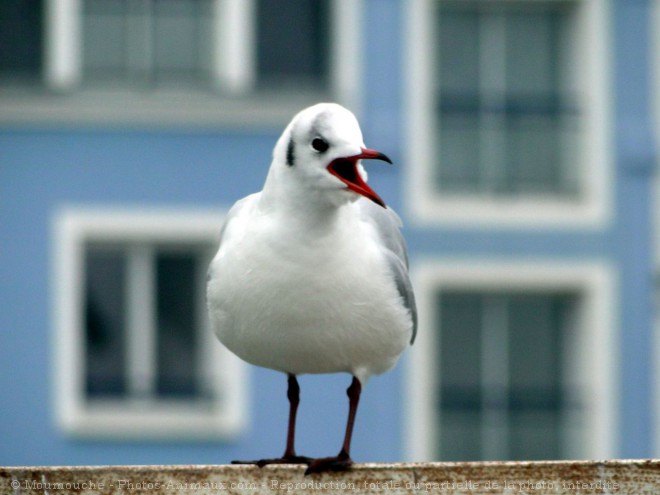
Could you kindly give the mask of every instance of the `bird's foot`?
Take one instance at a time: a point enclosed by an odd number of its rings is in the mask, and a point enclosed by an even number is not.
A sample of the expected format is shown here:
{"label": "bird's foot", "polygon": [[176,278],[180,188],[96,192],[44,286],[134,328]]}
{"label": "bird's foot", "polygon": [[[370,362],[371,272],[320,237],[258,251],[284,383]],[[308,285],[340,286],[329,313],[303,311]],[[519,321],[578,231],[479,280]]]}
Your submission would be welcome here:
{"label": "bird's foot", "polygon": [[349,455],[342,452],[338,455],[333,457],[320,458],[312,460],[304,474],[307,475],[314,473],[330,472],[340,472],[349,470],[353,463],[353,462]]}
{"label": "bird's foot", "polygon": [[292,455],[288,455],[280,458],[275,458],[255,460],[245,461],[239,460],[235,460],[231,462],[231,464],[238,465],[255,465],[261,468],[267,465],[274,464],[304,464],[308,465],[314,461],[314,459],[304,456]]}

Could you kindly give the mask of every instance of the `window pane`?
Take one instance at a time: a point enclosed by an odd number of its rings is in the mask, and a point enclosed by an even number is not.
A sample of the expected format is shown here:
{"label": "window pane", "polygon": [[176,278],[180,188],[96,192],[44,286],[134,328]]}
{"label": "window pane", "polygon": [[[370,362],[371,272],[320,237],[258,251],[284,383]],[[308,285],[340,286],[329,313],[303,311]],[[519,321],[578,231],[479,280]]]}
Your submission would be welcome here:
{"label": "window pane", "polygon": [[550,412],[544,412],[538,409],[531,409],[512,412],[510,431],[510,460],[559,460],[563,458],[561,447],[560,416]]}
{"label": "window pane", "polygon": [[440,60],[438,65],[440,89],[442,100],[468,97],[473,100],[478,99],[479,89],[479,16],[476,9],[465,9],[441,8],[438,27],[439,41],[438,49]]}
{"label": "window pane", "polygon": [[510,362],[510,395],[509,399],[512,459],[558,459],[562,457],[561,438],[562,418],[568,405],[564,399],[567,393],[564,386],[562,359],[563,341],[568,315],[575,297],[559,294],[551,295],[533,294],[510,296],[510,315],[509,344],[512,358]]}
{"label": "window pane", "polygon": [[506,191],[512,193],[550,193],[563,189],[564,181],[562,175],[561,158],[562,136],[557,113],[553,111],[554,115],[536,115],[532,114],[513,116],[509,119],[509,123],[507,131],[508,142],[506,160],[507,164]]}
{"label": "window pane", "polygon": [[513,11],[506,16],[506,55],[507,87],[509,94],[535,95],[544,96],[555,94],[558,87],[560,66],[559,61],[559,52],[560,40],[559,33],[561,17],[556,7],[549,6],[540,10],[534,9],[527,11]]}
{"label": "window pane", "polygon": [[471,408],[468,410],[443,410],[441,417],[440,428],[441,433],[439,459],[446,462],[478,461],[483,459],[481,447],[482,443],[482,415],[480,410],[474,410]]}
{"label": "window pane", "polygon": [[85,0],[83,15],[83,48],[84,74],[86,78],[104,78],[123,79],[128,76],[127,48],[127,25],[128,5],[125,0]]}
{"label": "window pane", "polygon": [[0,78],[7,80],[38,80],[41,72],[42,58],[43,6],[43,0],[1,0],[0,5]]}
{"label": "window pane", "polygon": [[210,17],[211,13],[210,2],[205,0],[188,1],[174,0],[158,0],[155,5],[154,61],[156,77],[159,81],[166,80],[193,80],[203,77],[204,67],[210,67]]}
{"label": "window pane", "polygon": [[330,12],[328,0],[288,0],[284,2],[277,0],[257,0],[257,67],[259,84],[263,87],[290,85],[296,90],[302,87],[324,88],[327,84],[329,56],[329,30]]}
{"label": "window pane", "polygon": [[444,460],[476,460],[481,458],[481,437],[482,433],[481,416],[482,409],[481,372],[481,351],[482,301],[478,295],[460,294],[444,294],[439,296],[440,320],[440,365],[439,375],[441,387],[440,394],[440,435],[440,458]]}
{"label": "window pane", "polygon": [[439,18],[438,63],[439,102],[438,123],[440,132],[435,149],[439,164],[437,168],[436,183],[440,190],[456,192],[471,192],[480,179],[479,141],[479,62],[478,15],[474,10],[464,9],[443,9]]}
{"label": "window pane", "polygon": [[196,256],[188,253],[159,253],[157,257],[157,296],[158,366],[157,391],[159,396],[194,396],[198,394],[197,363],[197,320],[196,316],[198,292]]}
{"label": "window pane", "polygon": [[506,190],[511,193],[549,193],[563,190],[565,185],[562,176],[562,117],[563,108],[559,92],[560,84],[560,45],[561,9],[550,6],[541,6],[527,11],[513,11],[506,17],[507,27],[506,52],[507,63],[508,125],[507,162],[509,166],[506,181]]}
{"label": "window pane", "polygon": [[440,133],[438,141],[440,166],[436,170],[436,182],[441,191],[462,192],[472,192],[482,179],[479,148],[476,144],[479,140],[479,120],[477,114],[463,111],[450,112],[447,108],[440,122]]}
{"label": "window pane", "polygon": [[536,294],[509,295],[509,345],[512,358],[510,362],[510,382],[513,389],[518,387],[522,389],[537,389],[541,387],[549,387],[549,391],[559,388],[561,384],[561,372],[560,365],[562,310],[560,296]]}
{"label": "window pane", "polygon": [[86,372],[85,381],[87,394],[91,398],[122,395],[126,392],[125,359],[125,324],[127,309],[127,303],[125,295],[126,277],[126,258],[122,252],[90,247],[85,258],[85,319],[86,339],[85,344]]}

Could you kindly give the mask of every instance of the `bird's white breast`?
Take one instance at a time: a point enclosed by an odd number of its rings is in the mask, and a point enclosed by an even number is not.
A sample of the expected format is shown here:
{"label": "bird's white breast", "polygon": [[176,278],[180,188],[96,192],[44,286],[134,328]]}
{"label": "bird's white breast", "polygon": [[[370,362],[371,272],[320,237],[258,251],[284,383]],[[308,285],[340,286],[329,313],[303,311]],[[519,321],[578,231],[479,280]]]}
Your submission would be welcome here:
{"label": "bird's white breast", "polygon": [[384,372],[393,366],[409,341],[412,324],[410,316],[403,305],[372,229],[349,211],[352,205],[347,205],[342,218],[319,229],[288,229],[280,217],[256,214],[256,208],[249,208],[227,228],[226,238],[211,265],[208,292],[208,302],[214,330],[222,343],[241,358],[253,364],[295,374],[312,373],[349,372],[365,380],[372,374]]}

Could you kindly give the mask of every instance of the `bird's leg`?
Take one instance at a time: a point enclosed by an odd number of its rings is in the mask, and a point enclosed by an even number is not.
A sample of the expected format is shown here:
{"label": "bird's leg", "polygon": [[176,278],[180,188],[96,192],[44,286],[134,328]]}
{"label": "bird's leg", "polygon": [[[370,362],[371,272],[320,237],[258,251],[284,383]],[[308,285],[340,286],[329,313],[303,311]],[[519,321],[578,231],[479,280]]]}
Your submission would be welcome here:
{"label": "bird's leg", "polygon": [[362,387],[360,381],[354,376],[352,382],[347,390],[347,394],[349,398],[349,411],[344,441],[341,450],[338,455],[333,457],[319,458],[312,461],[305,472],[305,475],[315,473],[329,471],[345,471],[349,469],[353,462],[350,456],[350,448],[354,424]]}
{"label": "bird's leg", "polygon": [[287,396],[290,403],[289,420],[287,434],[286,448],[282,459],[290,463],[309,463],[312,459],[308,457],[295,455],[295,430],[298,406],[300,401],[299,395],[300,393],[300,388],[296,376],[292,374],[288,374],[288,385]]}
{"label": "bird's leg", "polygon": [[294,446],[295,442],[295,428],[297,412],[299,401],[300,388],[296,376],[292,374],[288,374],[288,384],[287,395],[290,405],[286,446],[284,454],[281,458],[264,459],[252,461],[232,461],[232,464],[247,464],[256,465],[260,467],[270,464],[308,464],[313,460],[308,457],[296,455]]}

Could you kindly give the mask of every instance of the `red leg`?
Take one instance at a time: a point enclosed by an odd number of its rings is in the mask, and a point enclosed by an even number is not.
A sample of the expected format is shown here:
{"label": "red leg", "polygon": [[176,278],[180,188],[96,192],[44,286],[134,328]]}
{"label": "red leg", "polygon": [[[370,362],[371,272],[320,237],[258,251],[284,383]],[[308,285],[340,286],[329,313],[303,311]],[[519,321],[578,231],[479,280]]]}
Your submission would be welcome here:
{"label": "red leg", "polygon": [[304,474],[306,474],[330,471],[344,471],[349,469],[353,462],[350,456],[350,448],[354,424],[361,392],[361,382],[354,376],[352,382],[347,390],[347,394],[349,398],[349,411],[344,441],[341,450],[337,456],[312,460]]}
{"label": "red leg", "polygon": [[311,458],[296,455],[295,450],[295,430],[297,411],[300,399],[299,398],[300,388],[295,375],[289,373],[288,378],[288,386],[287,395],[290,406],[286,446],[284,454],[281,458],[264,459],[252,461],[232,461],[232,464],[245,464],[256,465],[260,467],[270,464],[309,464],[312,460]]}

